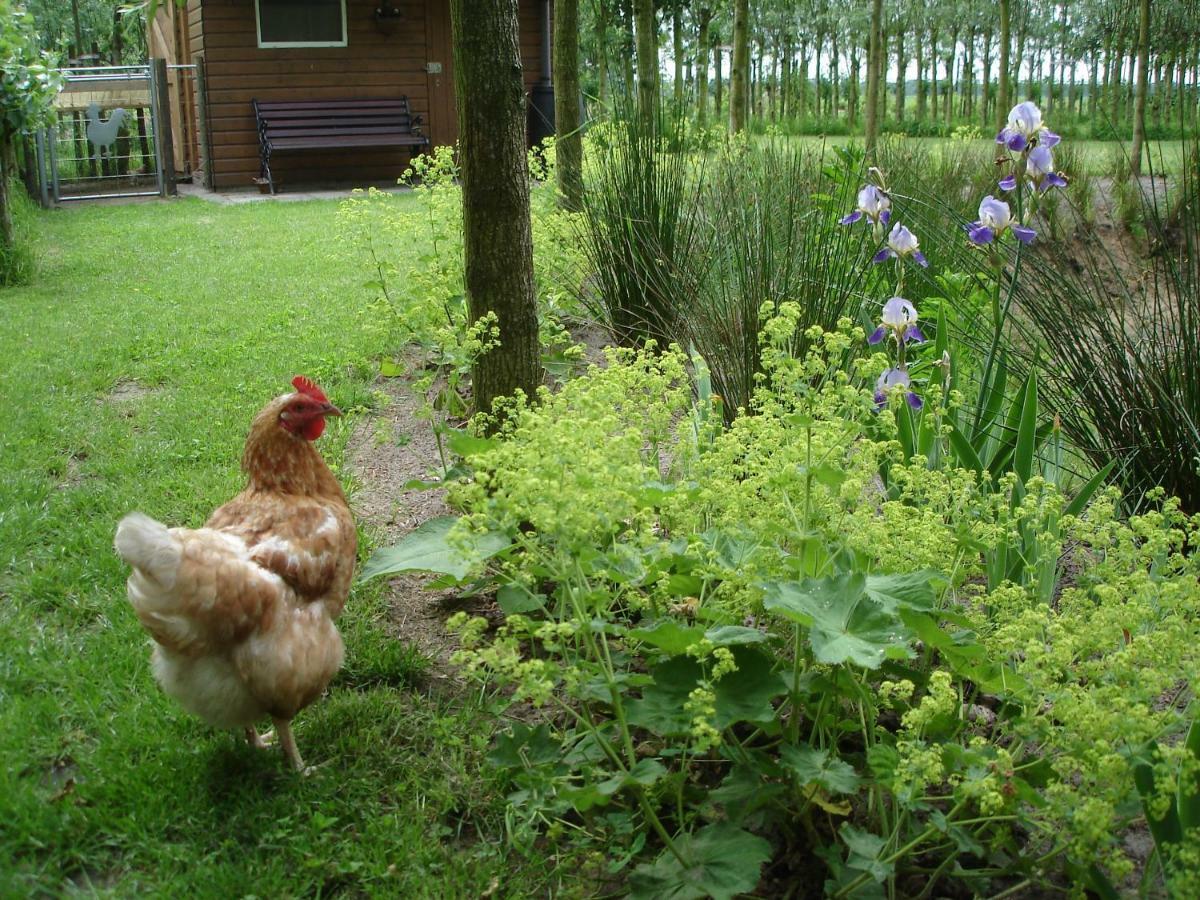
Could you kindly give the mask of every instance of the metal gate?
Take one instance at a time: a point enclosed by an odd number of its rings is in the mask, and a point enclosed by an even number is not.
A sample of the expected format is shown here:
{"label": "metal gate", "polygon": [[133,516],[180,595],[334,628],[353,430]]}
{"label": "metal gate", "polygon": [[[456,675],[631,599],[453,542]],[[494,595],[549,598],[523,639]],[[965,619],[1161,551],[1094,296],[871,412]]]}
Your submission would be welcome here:
{"label": "metal gate", "polygon": [[56,100],[58,123],[37,137],[43,198],[55,202],[91,199],[166,195],[168,188],[164,174],[163,134],[170,132],[169,111],[161,108],[159,78],[154,65],[108,66],[61,70],[66,84]]}

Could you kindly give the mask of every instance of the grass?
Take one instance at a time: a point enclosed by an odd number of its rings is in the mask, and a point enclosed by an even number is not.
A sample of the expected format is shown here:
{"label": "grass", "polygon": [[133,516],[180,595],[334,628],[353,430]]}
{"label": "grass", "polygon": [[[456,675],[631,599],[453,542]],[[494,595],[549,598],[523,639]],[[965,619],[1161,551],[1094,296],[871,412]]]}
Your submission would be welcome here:
{"label": "grass", "polygon": [[354,492],[342,459],[351,428],[372,407],[372,358],[387,348],[367,309],[366,271],[333,243],[334,202],[218,206],[197,200],[124,206],[91,206],[34,215],[41,269],[29,286],[0,290],[0,388],[6,419],[0,436],[0,711],[0,895],[299,896],[345,893],[402,896],[477,896],[500,880],[528,895],[556,890],[563,875],[553,860],[503,856],[503,800],[485,770],[492,715],[478,698],[438,696],[424,685],[425,660],[389,636],[385,597],[376,585],[355,589],[342,622],[349,662],[327,696],[297,718],[297,739],[309,762],[326,765],[310,780],[292,776],[276,753],[262,754],[186,715],[159,691],[148,671],[148,644],[123,596],[126,573],[111,548],[115,522],[133,508],[174,524],[197,525],[242,484],[237,463],[250,416],[298,372],[311,375],[349,415],[321,442],[327,459]]}
{"label": "grass", "polygon": [[[1129,146],[1117,141],[1084,140],[1068,142],[1079,149],[1085,162],[1087,175],[1102,176],[1111,174],[1117,162],[1128,160]],[[1145,173],[1153,172],[1158,175],[1176,176],[1180,174],[1183,168],[1185,140],[1154,140],[1147,142],[1149,161],[1144,168]],[[994,152],[995,143],[989,138],[964,142],[949,138],[931,137],[926,138],[906,137],[904,142],[941,152],[946,148],[965,143],[984,151]],[[862,144],[861,137],[839,136],[792,136],[786,140],[798,141],[815,148],[824,143],[830,146],[840,146],[852,143]],[[771,138],[757,137],[758,141],[767,141]]]}

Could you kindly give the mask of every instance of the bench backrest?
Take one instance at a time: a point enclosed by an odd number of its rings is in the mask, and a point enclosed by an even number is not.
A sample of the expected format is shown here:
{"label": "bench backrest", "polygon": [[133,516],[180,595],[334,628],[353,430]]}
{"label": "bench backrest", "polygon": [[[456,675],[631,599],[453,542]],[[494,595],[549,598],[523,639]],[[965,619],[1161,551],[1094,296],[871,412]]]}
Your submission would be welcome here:
{"label": "bench backrest", "polygon": [[325,135],[413,133],[414,125],[407,98],[402,97],[397,99],[357,100],[253,101],[260,133],[267,139],[287,137],[313,137]]}

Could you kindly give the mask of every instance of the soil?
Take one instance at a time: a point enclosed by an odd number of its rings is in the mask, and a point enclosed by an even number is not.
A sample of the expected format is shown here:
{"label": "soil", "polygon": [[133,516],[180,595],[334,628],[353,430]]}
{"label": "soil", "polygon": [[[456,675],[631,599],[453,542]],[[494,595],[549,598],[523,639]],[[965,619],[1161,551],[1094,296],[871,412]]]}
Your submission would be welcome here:
{"label": "soil", "polygon": [[[405,489],[405,484],[415,479],[428,480],[435,476],[441,464],[432,423],[417,415],[426,402],[413,387],[421,372],[422,355],[415,347],[403,354],[400,362],[407,375],[379,379],[378,389],[385,401],[375,415],[357,424],[347,446],[347,461],[357,485],[349,500],[358,521],[376,533],[379,545],[393,544],[428,520],[450,514],[444,489]],[[448,658],[457,646],[454,638],[443,627],[444,620],[458,607],[454,591],[428,589],[433,576],[406,573],[389,579],[387,599],[394,637],[414,645],[433,662],[433,677],[451,678]]]}

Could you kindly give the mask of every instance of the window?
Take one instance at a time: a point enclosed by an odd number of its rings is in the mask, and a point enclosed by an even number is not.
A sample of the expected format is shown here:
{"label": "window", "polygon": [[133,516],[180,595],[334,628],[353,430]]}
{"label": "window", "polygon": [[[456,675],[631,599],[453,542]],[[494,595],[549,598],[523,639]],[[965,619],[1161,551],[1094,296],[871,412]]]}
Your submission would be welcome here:
{"label": "window", "polygon": [[258,46],[262,48],[305,47],[338,47],[347,45],[345,0],[256,0],[256,16],[258,27]]}

